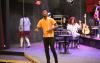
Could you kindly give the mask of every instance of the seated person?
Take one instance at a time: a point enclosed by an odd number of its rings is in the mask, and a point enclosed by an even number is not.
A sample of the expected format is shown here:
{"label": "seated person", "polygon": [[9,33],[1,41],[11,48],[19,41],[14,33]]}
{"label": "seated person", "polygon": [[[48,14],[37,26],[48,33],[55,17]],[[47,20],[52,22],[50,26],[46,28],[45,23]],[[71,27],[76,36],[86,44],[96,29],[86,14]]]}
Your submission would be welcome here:
{"label": "seated person", "polygon": [[78,41],[80,34],[79,35],[78,30],[82,29],[81,28],[81,25],[78,24],[76,18],[74,17],[70,17],[67,25],[68,34],[72,35],[72,36],[68,38],[69,42],[73,43],[71,44],[73,48],[74,47],[77,48],[78,42]]}

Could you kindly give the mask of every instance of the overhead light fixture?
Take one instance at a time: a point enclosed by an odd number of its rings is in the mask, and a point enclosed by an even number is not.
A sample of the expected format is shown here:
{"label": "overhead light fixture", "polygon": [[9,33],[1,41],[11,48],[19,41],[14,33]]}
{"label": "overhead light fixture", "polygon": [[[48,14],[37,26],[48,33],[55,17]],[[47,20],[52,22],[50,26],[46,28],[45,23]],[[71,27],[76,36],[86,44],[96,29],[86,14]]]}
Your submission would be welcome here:
{"label": "overhead light fixture", "polygon": [[72,0],[65,0],[69,3],[72,3],[74,1]]}
{"label": "overhead light fixture", "polygon": [[74,4],[74,1],[72,0],[67,0],[65,1],[71,5]]}

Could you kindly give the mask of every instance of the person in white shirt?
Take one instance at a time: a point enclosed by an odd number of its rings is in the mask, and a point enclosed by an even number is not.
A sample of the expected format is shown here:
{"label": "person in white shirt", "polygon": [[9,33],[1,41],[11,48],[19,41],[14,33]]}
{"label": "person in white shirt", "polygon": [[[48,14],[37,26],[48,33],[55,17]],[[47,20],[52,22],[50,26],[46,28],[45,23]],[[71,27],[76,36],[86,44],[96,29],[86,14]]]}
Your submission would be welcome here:
{"label": "person in white shirt", "polygon": [[30,36],[30,28],[31,24],[29,18],[25,16],[21,18],[20,21],[19,26],[20,38],[20,47],[23,47],[23,43],[24,39],[25,38],[28,45],[27,47],[29,48],[31,46],[29,38]]}
{"label": "person in white shirt", "polygon": [[76,18],[74,17],[70,17],[67,25],[68,34],[69,34],[73,36],[69,39],[74,40],[76,41],[74,43],[72,40],[72,42],[74,45],[74,47],[77,47],[77,39],[78,41],[77,37],[78,39],[80,35],[78,32],[79,29],[80,31],[81,27],[77,22]]}

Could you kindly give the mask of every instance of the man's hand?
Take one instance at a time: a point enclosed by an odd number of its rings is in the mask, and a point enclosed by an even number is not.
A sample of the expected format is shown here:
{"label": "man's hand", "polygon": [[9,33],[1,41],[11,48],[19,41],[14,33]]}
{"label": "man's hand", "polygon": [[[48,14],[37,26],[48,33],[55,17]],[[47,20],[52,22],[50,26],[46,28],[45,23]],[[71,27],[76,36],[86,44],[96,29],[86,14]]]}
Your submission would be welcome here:
{"label": "man's hand", "polygon": [[99,18],[96,19],[99,21]]}
{"label": "man's hand", "polygon": [[34,31],[37,32],[39,31],[37,27]]}
{"label": "man's hand", "polygon": [[58,26],[57,25],[53,27],[48,30],[48,32],[49,32],[56,29]]}

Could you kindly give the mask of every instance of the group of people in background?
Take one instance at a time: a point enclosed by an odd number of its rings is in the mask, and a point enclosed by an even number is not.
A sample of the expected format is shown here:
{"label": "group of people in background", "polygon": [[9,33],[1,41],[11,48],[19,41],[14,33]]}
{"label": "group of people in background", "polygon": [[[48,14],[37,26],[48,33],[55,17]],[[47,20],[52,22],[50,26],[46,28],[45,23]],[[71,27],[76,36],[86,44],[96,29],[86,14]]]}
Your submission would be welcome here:
{"label": "group of people in background", "polygon": [[[54,38],[54,31],[58,26],[56,22],[53,18],[49,17],[48,16],[48,11],[47,10],[43,10],[42,13],[43,18],[39,20],[38,25],[37,23],[37,28],[33,31],[38,32],[40,28],[41,29],[43,30],[43,40],[45,52],[47,60],[47,63],[50,63],[50,57],[49,50],[50,48],[52,52],[55,60],[55,63],[58,63],[58,60],[56,52],[54,46],[55,43]],[[28,45],[27,46],[28,48],[31,47],[30,40],[29,41],[30,33],[30,28],[31,24],[30,19],[26,16],[25,16],[21,18],[20,21],[19,25],[20,37],[20,45],[21,49],[24,45],[23,46],[24,38],[25,38]],[[66,28],[67,27],[68,34],[72,35],[72,38],[77,38],[78,37],[79,39],[80,35],[79,31],[82,30],[83,26],[82,22],[81,24],[80,21],[76,19],[76,18],[72,16],[72,17],[69,18],[67,24]],[[99,0],[99,4],[96,8],[94,16],[95,18],[99,23],[99,25],[97,37],[100,37],[100,2]]]}
{"label": "group of people in background", "polygon": [[[43,44],[44,42],[44,47],[47,60],[47,63],[50,63],[50,59],[49,48],[49,46],[53,54],[55,59],[55,63],[58,63],[58,60],[56,52],[54,46],[55,43],[54,38],[54,31],[58,26],[56,22],[53,18],[49,17],[48,16],[48,11],[47,10],[43,10],[42,12],[43,18],[39,20],[39,23],[38,21],[37,28],[33,31],[38,32],[40,28],[41,29],[43,30],[43,42],[44,40]],[[29,38],[30,34],[30,28],[31,24],[29,18],[26,16],[25,16],[21,18],[20,21],[19,27],[20,35],[20,47],[23,47],[23,44],[24,40],[23,42],[24,38],[25,38],[28,45],[27,47],[29,48],[31,46]],[[81,25],[79,24],[78,23],[75,17],[70,17],[67,27],[67,29],[70,35],[71,34],[73,37],[77,37],[81,35],[78,33],[79,28],[80,29],[81,29]]]}

